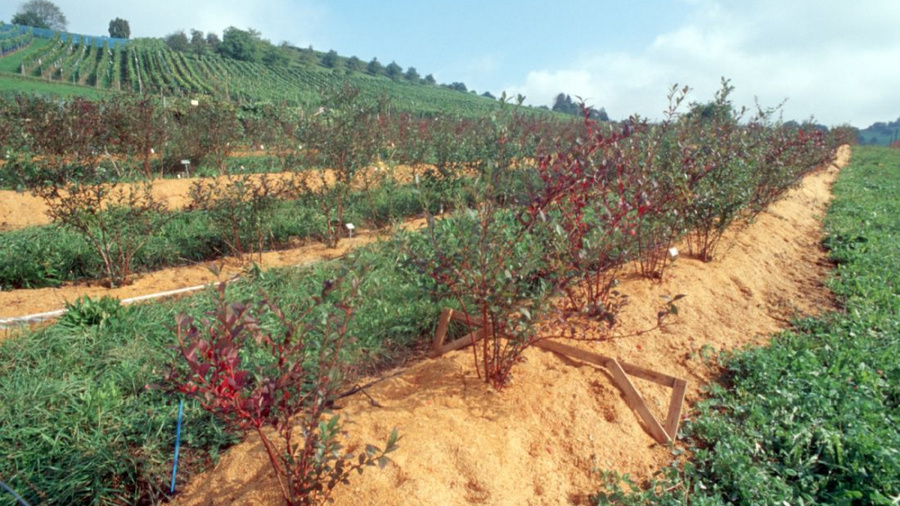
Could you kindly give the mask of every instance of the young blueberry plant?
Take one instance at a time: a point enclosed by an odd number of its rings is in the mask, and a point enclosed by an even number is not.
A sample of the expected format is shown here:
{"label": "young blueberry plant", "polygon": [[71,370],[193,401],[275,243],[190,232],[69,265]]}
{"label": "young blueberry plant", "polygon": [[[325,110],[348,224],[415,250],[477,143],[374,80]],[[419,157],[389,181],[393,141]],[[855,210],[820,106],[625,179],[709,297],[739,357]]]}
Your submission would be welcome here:
{"label": "young blueberry plant", "polygon": [[[511,372],[524,350],[546,336],[538,333],[536,323],[552,314],[565,325],[557,337],[579,338],[565,320],[573,311],[561,309],[554,299],[564,294],[576,312],[607,321],[612,325],[618,305],[609,303],[615,270],[621,263],[622,233],[635,211],[625,196],[629,189],[615,157],[609,158],[606,150],[628,133],[602,134],[592,120],[587,120],[584,140],[575,144],[559,141],[560,150],[538,157],[537,167],[522,167],[512,154],[525,152],[520,143],[529,136],[513,135],[514,118],[496,117],[488,128],[470,168],[475,176],[470,181],[470,207],[439,220],[428,217],[427,246],[411,254],[430,273],[443,297],[454,299],[463,312],[482,321],[484,339],[471,348],[479,376],[497,389],[507,386]],[[509,183],[520,178],[517,190]]]}
{"label": "young blueberry plant", "polygon": [[304,151],[311,166],[317,167],[316,177],[307,170],[298,174],[296,183],[300,193],[318,204],[327,223],[326,245],[331,248],[336,247],[340,239],[345,233],[345,216],[351,191],[360,181],[360,176],[375,160],[382,146],[383,135],[380,124],[385,114],[383,103],[367,103],[360,95],[360,89],[346,85],[326,96],[326,106],[306,120],[303,133],[307,147]]}
{"label": "young blueberry plant", "polygon": [[129,187],[117,187],[116,183],[85,182],[66,184],[61,186],[53,185],[41,187],[35,190],[45,201],[48,208],[47,213],[55,223],[72,230],[83,236],[102,260],[109,287],[129,284],[132,271],[132,262],[137,253],[168,217],[163,204],[153,197],[148,183],[133,185]]}
{"label": "young blueberry plant", "polygon": [[231,175],[211,180],[199,180],[192,185],[190,191],[191,201],[190,208],[205,211],[218,231],[224,239],[231,253],[242,259],[246,253],[258,253],[260,259],[272,233],[271,223],[278,199],[284,192],[283,185],[266,175],[245,174],[243,175]]}
{"label": "young blueberry plant", "polygon": [[181,392],[199,398],[203,408],[218,416],[234,429],[255,431],[262,442],[277,478],[282,495],[287,505],[314,505],[328,501],[335,486],[346,482],[353,472],[362,473],[365,467],[388,464],[387,454],[397,450],[398,432],[392,430],[383,449],[369,444],[356,455],[342,445],[344,437],[340,417],[331,412],[348,372],[348,366],[343,360],[349,325],[354,315],[353,304],[358,295],[359,279],[344,274],[324,283],[320,294],[289,310],[290,316],[275,302],[265,297],[257,305],[226,301],[226,284],[220,285],[218,305],[210,320],[199,322],[184,314],[177,318],[176,332],[180,355],[188,366],[172,372],[171,379]]}

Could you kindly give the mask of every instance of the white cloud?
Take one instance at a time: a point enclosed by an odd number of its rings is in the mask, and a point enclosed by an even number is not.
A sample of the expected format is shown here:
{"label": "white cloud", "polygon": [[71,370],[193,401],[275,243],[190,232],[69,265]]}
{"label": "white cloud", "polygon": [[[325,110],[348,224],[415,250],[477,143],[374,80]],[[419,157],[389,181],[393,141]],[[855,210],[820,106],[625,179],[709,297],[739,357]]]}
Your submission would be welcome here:
{"label": "white cloud", "polygon": [[692,99],[700,101],[709,100],[719,86],[720,77],[729,77],[736,88],[734,99],[740,105],[752,105],[755,95],[765,105],[776,105],[786,98],[785,118],[805,119],[813,114],[822,123],[835,124],[850,121],[859,127],[900,115],[900,64],[900,2],[872,0],[850,6],[844,2],[807,0],[790,2],[767,0],[732,2],[724,0],[697,0],[688,3],[694,11],[685,24],[658,35],[651,44],[628,52],[586,54],[560,68],[531,71],[522,84],[506,88],[515,93],[524,93],[533,104],[548,104],[560,91],[589,98],[592,104],[605,107],[613,117],[625,117],[632,113],[658,118],[666,106],[665,93],[673,83],[686,84],[693,88]]}

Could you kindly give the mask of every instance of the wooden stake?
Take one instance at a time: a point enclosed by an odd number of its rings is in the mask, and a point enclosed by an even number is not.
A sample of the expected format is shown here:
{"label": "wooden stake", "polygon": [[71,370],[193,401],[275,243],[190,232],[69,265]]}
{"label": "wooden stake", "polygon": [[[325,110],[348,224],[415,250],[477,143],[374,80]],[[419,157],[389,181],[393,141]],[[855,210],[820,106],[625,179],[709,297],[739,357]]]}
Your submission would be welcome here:
{"label": "wooden stake", "polygon": [[642,397],[636,389],[619,363],[614,359],[607,361],[607,367],[611,372],[617,384],[624,394],[626,402],[632,409],[636,411],[645,424],[647,430],[654,439],[661,444],[666,444],[672,441],[670,437],[650,411]]}
{"label": "wooden stake", "polygon": [[687,383],[685,380],[677,379],[674,385],[667,416],[665,428],[667,433],[676,439],[680,422],[681,414]]}
{"label": "wooden stake", "polygon": [[441,312],[438,323],[432,343],[432,356],[440,356],[440,351],[442,347],[443,341],[446,335],[451,318],[453,314],[453,310],[445,308]]}

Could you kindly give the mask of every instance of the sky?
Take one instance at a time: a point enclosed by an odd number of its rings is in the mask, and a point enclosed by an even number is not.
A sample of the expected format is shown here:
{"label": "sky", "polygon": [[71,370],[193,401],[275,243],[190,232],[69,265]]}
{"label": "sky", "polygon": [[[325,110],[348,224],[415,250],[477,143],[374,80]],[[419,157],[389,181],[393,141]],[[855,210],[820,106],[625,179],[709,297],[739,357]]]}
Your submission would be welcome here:
{"label": "sky", "polygon": [[[421,75],[433,74],[440,83],[462,82],[478,92],[522,94],[531,105],[550,105],[560,91],[586,100],[589,105],[605,108],[614,120],[635,114],[658,119],[667,107],[667,92],[674,84],[691,87],[689,101],[711,101],[723,77],[731,80],[736,105],[776,106],[783,103],[783,119],[805,120],[811,117],[826,125],[850,124],[859,127],[900,118],[900,0],[859,0],[852,2],[829,0],[572,0],[386,0],[379,2],[359,0],[54,0],[69,20],[69,32],[106,35],[109,21],[118,16],[129,21],[133,37],[161,37],[180,29],[221,32],[225,27],[254,28],[274,43],[288,43],[370,60],[376,56],[384,65],[394,61],[405,68],[413,65]],[[9,21],[22,3],[17,0],[0,0],[0,20]]]}

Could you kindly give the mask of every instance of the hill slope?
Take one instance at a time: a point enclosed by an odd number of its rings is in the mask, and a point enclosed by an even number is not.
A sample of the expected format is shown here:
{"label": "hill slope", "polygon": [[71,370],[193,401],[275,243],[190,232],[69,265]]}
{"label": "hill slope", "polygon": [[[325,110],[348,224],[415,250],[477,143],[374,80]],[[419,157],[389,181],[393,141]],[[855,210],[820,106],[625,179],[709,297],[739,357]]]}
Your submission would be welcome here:
{"label": "hill slope", "polygon": [[[26,46],[0,56],[0,91],[33,92],[62,96],[79,95],[95,96],[109,91],[120,91],[180,96],[212,95],[243,103],[270,102],[296,106],[317,104],[323,91],[347,82],[359,88],[364,96],[374,98],[387,95],[398,109],[421,114],[452,113],[467,115],[483,115],[496,107],[496,100],[438,86],[344,70],[327,69],[319,64],[299,61],[275,65],[234,60],[217,55],[201,55],[171,50],[161,39],[138,39],[124,43],[118,39],[55,33],[47,39],[36,33]],[[21,30],[8,29],[0,32],[0,42],[4,37],[21,36]]]}

